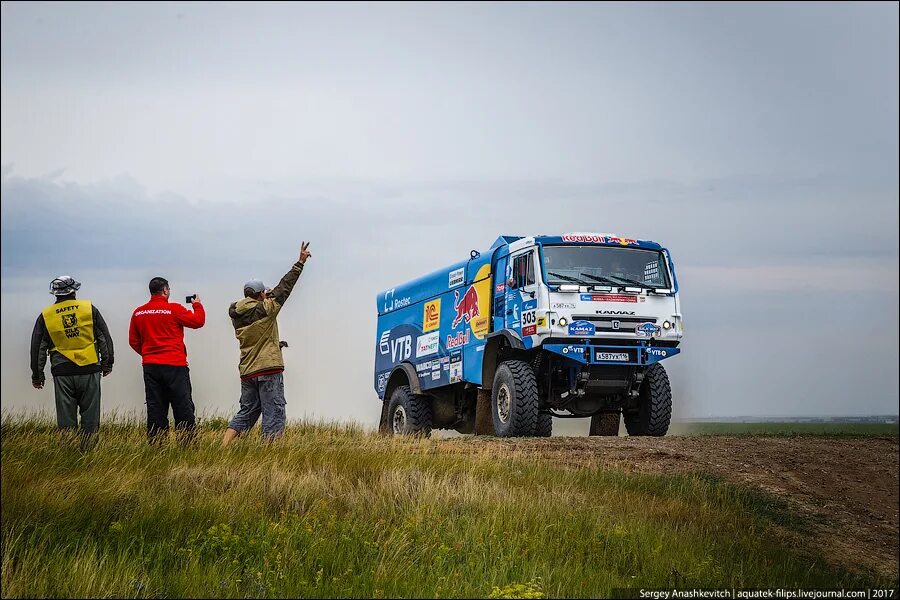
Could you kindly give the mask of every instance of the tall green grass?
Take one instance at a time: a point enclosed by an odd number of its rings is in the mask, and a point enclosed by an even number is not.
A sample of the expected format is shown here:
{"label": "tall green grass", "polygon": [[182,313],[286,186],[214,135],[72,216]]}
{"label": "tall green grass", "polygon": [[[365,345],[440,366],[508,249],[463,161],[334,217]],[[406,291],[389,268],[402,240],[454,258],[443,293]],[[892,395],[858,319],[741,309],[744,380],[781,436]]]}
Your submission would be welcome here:
{"label": "tall green grass", "polygon": [[224,597],[601,597],[620,587],[725,586],[855,587],[884,583],[864,572],[846,572],[828,565],[801,540],[806,524],[773,499],[704,477],[636,475],[598,469],[559,466],[545,460],[519,458],[506,454],[444,452],[447,441],[381,437],[352,426],[299,424],[288,428],[285,438],[269,446],[252,434],[223,452],[218,446],[222,423],[207,423],[193,446],[183,448],[172,440],[161,448],[149,447],[139,424],[103,424],[99,445],[82,453],[75,440],[60,438],[49,422],[5,418],[2,427],[2,596]]}

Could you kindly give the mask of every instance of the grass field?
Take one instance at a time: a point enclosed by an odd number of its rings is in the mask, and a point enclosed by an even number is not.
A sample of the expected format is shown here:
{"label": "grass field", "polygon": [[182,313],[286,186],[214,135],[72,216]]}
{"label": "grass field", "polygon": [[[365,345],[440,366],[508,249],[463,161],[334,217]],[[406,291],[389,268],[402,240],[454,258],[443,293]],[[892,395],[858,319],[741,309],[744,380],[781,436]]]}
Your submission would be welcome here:
{"label": "grass field", "polygon": [[2,427],[2,596],[189,597],[604,597],[616,588],[691,586],[706,587],[862,587],[894,584],[863,572],[848,573],[829,565],[803,542],[809,523],[790,513],[780,500],[709,477],[640,475],[487,453],[444,452],[450,441],[384,438],[349,426],[295,425],[272,447],[251,436],[223,452],[218,447],[222,423],[205,424],[194,446],[148,447],[139,424],[105,424],[97,447],[82,454],[72,440],[61,440],[49,422],[5,418]]}

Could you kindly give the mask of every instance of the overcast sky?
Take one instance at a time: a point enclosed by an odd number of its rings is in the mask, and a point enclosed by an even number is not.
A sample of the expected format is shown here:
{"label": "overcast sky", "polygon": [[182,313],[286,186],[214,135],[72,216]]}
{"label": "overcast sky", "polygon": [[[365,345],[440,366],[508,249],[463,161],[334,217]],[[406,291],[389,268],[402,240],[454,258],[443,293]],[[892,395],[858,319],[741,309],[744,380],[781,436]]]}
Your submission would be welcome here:
{"label": "overcast sky", "polygon": [[27,346],[35,317],[52,298],[45,290],[53,276],[68,272],[83,282],[81,296],[94,301],[111,325],[116,344],[116,369],[103,385],[104,410],[143,411],[140,359],[127,347],[127,323],[133,307],[146,301],[146,281],[158,274],[171,279],[174,297],[200,292],[209,313],[207,327],[186,334],[198,411],[225,414],[238,408],[237,347],[226,311],[247,278],[259,277],[272,286],[296,258],[301,239],[310,240],[313,258],[279,320],[286,349],[288,415],[377,421],[378,407],[372,385],[376,292],[487,248],[498,235],[602,231],[658,241],[671,249],[679,272],[686,326],[683,354],[666,362],[675,391],[676,417],[898,413],[898,4],[809,4],[266,4],[2,3],[2,409],[53,411],[52,388],[31,390]]}

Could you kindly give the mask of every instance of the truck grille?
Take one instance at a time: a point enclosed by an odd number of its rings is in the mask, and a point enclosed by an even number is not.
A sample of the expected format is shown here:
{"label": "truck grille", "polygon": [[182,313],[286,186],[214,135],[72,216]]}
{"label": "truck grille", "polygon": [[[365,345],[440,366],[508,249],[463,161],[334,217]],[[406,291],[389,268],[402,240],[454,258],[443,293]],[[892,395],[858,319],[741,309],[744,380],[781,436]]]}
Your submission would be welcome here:
{"label": "truck grille", "polygon": [[655,324],[657,319],[653,317],[622,317],[606,315],[572,315],[573,321],[582,320],[592,322],[595,326],[597,332],[614,333],[618,332],[625,333],[634,333],[636,326],[642,323],[650,322]]}

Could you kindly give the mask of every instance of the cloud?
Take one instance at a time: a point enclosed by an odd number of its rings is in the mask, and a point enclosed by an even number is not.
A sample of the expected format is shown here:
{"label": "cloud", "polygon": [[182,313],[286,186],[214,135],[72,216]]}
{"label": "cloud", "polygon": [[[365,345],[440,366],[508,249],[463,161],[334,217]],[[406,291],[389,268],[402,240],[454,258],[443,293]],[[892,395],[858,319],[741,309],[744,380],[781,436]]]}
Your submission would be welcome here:
{"label": "cloud", "polygon": [[[83,294],[97,303],[110,323],[118,353],[116,377],[105,380],[105,407],[141,411],[140,362],[127,346],[126,334],[130,309],[146,301],[146,282],[154,275],[168,276],[178,296],[200,292],[210,316],[206,327],[187,336],[198,408],[223,414],[235,409],[239,390],[236,374],[237,348],[225,311],[250,276],[274,283],[295,259],[300,239],[312,240],[313,259],[280,319],[281,336],[291,344],[287,358],[288,416],[309,415],[374,422],[378,408],[372,385],[376,295],[382,290],[460,259],[472,248],[484,250],[498,235],[605,230],[657,240],[672,248],[679,273],[687,331],[683,354],[667,363],[676,393],[676,414],[683,417],[782,414],[888,413],[895,410],[897,361],[897,228],[883,216],[893,189],[889,184],[855,195],[869,183],[837,185],[834,181],[712,181],[688,185],[662,181],[584,184],[521,181],[386,183],[337,180],[263,186],[245,202],[193,202],[177,194],[153,195],[131,177],[86,184],[56,178],[28,178],[9,175],[2,185],[3,303],[3,407],[51,407],[47,393],[37,402],[28,384],[26,343],[37,311],[47,302],[46,283],[62,270],[83,280]],[[755,198],[759,189],[754,211],[730,200],[737,194]],[[821,209],[811,225],[808,210],[812,197]],[[768,226],[772,214],[779,214],[778,228]]]}

